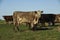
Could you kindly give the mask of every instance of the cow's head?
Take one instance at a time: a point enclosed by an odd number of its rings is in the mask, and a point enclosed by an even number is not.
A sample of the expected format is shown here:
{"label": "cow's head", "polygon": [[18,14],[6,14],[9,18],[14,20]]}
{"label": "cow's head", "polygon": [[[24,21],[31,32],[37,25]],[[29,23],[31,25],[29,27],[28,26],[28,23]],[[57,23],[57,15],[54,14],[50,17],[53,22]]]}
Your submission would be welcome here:
{"label": "cow's head", "polygon": [[39,10],[37,11],[35,11],[36,16],[40,17],[42,15],[40,14],[44,12]]}
{"label": "cow's head", "polygon": [[41,17],[41,13],[43,13],[43,11],[37,10],[39,11],[35,11],[35,15],[34,24],[38,23],[39,18]]}

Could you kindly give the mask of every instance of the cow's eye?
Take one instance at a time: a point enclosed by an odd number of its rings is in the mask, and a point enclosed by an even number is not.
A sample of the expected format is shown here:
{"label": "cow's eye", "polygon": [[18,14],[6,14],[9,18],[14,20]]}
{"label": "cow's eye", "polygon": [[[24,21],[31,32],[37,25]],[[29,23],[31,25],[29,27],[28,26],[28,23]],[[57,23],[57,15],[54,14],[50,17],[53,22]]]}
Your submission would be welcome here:
{"label": "cow's eye", "polygon": [[35,14],[37,14],[37,11],[35,11]]}

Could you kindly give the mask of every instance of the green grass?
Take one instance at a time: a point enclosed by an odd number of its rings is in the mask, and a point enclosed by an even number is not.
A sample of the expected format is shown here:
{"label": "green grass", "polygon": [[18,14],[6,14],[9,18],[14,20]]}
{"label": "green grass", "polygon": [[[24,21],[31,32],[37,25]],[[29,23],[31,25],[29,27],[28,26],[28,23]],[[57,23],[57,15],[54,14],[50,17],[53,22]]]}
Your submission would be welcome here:
{"label": "green grass", "polygon": [[[0,40],[60,40],[60,33],[57,29],[57,25],[56,27],[52,26],[53,27],[55,27],[53,29],[49,30],[43,30],[33,31],[28,29],[28,27],[27,27],[23,25],[22,24],[20,28],[19,26],[20,30],[25,30],[21,32],[15,32],[13,29],[14,26],[11,24],[12,25],[6,24],[0,24]],[[59,27],[59,26],[58,25],[58,27]]]}
{"label": "green grass", "polygon": [[0,24],[1,24],[5,23],[5,21],[0,19]]}

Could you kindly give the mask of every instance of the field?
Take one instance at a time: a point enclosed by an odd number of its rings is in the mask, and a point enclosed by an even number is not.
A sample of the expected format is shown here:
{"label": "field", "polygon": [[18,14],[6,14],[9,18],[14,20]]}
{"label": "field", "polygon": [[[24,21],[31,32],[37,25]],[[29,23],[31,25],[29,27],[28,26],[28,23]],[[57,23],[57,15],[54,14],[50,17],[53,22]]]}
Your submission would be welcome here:
{"label": "field", "polygon": [[[51,29],[47,30],[49,29],[45,30],[38,30],[34,31],[27,29],[29,28],[24,25],[20,25],[22,26],[18,28],[21,28],[19,29],[23,31],[19,32],[15,32],[13,29],[14,26],[11,24],[1,24],[0,22],[0,40],[60,40],[60,25],[51,26],[49,26],[53,28]],[[3,23],[3,22],[2,21],[2,23]]]}

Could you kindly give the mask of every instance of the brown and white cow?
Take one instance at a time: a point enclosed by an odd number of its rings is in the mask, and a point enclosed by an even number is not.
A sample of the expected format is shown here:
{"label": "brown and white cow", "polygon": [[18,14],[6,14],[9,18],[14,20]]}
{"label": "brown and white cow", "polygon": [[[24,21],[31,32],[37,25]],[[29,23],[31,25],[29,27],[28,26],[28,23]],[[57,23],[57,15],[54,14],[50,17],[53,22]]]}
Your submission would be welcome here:
{"label": "brown and white cow", "polygon": [[10,24],[13,23],[13,16],[11,15],[6,15],[2,17],[5,19],[6,23]]}
{"label": "brown and white cow", "polygon": [[25,23],[29,23],[31,29],[32,28],[33,28],[35,24],[37,24],[40,17],[41,17],[41,13],[44,12],[39,10],[37,11],[32,11],[28,12],[16,11],[13,13],[13,20],[15,27],[15,31],[16,29],[19,30],[18,25],[19,27],[19,24]]}

